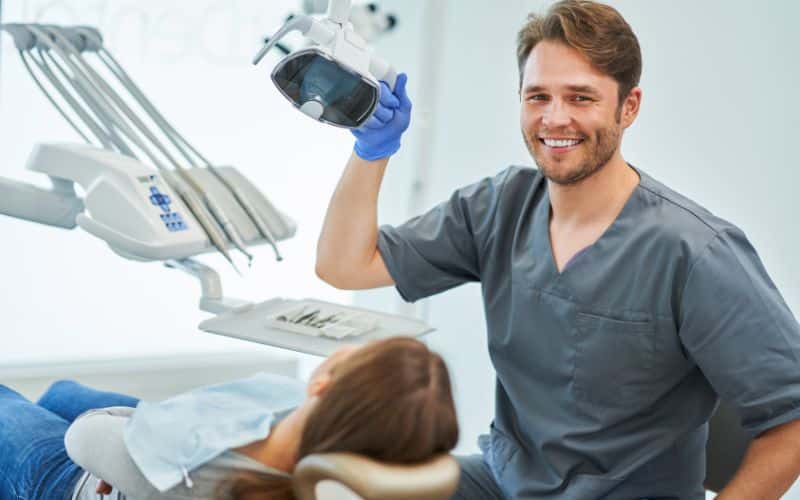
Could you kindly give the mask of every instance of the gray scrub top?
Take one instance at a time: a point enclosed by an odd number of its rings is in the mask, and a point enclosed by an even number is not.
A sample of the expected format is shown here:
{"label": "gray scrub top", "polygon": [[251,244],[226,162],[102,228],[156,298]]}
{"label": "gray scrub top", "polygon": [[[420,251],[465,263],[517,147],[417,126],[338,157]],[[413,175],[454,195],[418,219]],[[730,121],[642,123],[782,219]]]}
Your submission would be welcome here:
{"label": "gray scrub top", "polygon": [[511,498],[572,499],[670,497],[703,499],[707,423],[720,395],[736,407],[746,428],[756,433],[800,417],[800,328],[742,231],[639,171],[640,183],[606,232],[559,273],[550,250],[548,223],[550,204],[546,181],[536,169],[513,167],[458,191],[446,202],[398,227],[380,228],[378,247],[402,297],[410,302],[471,281],[481,281],[488,333],[489,352],[497,375],[496,412],[490,435],[480,440],[486,462],[506,495]]}

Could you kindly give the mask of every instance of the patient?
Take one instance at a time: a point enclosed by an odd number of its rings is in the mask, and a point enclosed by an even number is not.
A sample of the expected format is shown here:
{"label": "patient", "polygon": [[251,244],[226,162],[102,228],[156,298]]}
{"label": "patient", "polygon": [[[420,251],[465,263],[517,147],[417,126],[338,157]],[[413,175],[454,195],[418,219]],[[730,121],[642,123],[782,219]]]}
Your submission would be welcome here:
{"label": "patient", "polygon": [[452,449],[457,442],[458,430],[447,369],[442,359],[418,341],[408,338],[394,338],[337,351],[318,367],[304,389],[291,379],[264,374],[234,382],[193,390],[160,403],[147,403],[119,394],[97,391],[72,382],[56,382],[35,405],[5,386],[0,385],[0,497],[49,500],[94,499],[97,493],[126,495],[129,500],[193,498],[245,500],[252,499],[292,499],[290,475],[299,459],[313,453],[350,452],[392,463],[418,462]]}

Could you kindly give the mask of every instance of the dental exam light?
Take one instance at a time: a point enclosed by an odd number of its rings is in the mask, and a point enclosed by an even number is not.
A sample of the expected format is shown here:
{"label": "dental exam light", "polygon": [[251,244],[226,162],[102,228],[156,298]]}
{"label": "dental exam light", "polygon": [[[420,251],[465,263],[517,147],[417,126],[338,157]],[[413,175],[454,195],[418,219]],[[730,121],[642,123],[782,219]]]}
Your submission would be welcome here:
{"label": "dental exam light", "polygon": [[289,32],[299,31],[316,45],[293,52],[281,60],[271,73],[272,80],[284,97],[305,114],[318,121],[339,127],[357,128],[370,118],[378,103],[380,92],[379,80],[384,80],[393,90],[398,73],[390,65],[372,54],[364,38],[355,31],[349,21],[351,0],[330,0],[327,15],[319,20],[307,15],[298,15],[291,18],[274,34],[254,58],[253,64],[257,65],[270,50]]}

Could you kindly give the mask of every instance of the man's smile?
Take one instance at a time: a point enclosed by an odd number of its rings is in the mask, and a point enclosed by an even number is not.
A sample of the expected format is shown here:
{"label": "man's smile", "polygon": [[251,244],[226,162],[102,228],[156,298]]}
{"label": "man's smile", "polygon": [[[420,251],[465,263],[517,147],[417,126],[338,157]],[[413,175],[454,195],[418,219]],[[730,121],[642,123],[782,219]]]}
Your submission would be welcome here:
{"label": "man's smile", "polygon": [[563,153],[568,152],[578,147],[583,141],[583,139],[573,138],[538,137],[539,142],[546,146],[550,150],[555,153]]}

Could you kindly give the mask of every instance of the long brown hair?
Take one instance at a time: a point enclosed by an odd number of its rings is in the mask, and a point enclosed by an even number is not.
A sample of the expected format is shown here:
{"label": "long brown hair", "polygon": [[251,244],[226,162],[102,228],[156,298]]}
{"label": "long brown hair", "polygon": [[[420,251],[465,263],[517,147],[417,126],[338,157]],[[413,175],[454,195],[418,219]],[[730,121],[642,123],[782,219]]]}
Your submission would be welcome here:
{"label": "long brown hair", "polygon": [[552,5],[544,16],[533,14],[529,16],[527,22],[519,32],[517,42],[517,55],[521,89],[524,68],[530,53],[537,44],[544,40],[552,40],[561,42],[579,51],[599,70],[615,79],[619,86],[619,103],[621,104],[633,88],[639,84],[642,70],[642,59],[640,46],[637,38],[629,25],[617,10],[610,6],[589,0],[562,0]]}
{"label": "long brown hair", "polygon": [[[398,337],[368,344],[333,368],[329,387],[312,410],[304,427],[299,448],[299,459],[311,454],[330,452],[352,452],[385,462],[398,463],[418,462],[452,449],[458,441],[458,427],[448,372],[443,359],[420,342],[410,338]],[[217,498],[227,500],[294,500],[290,480],[246,473],[223,481],[217,491]]]}

